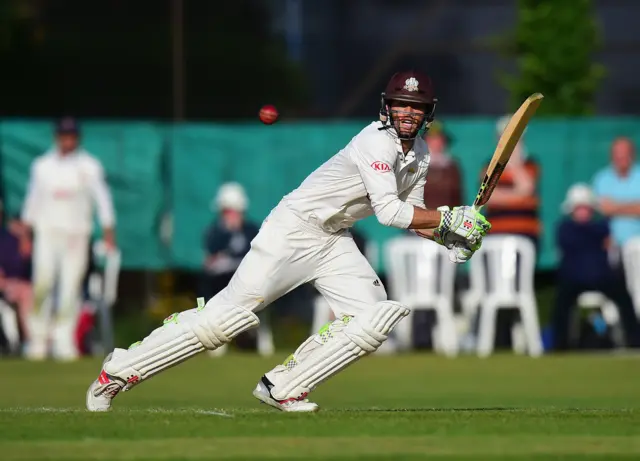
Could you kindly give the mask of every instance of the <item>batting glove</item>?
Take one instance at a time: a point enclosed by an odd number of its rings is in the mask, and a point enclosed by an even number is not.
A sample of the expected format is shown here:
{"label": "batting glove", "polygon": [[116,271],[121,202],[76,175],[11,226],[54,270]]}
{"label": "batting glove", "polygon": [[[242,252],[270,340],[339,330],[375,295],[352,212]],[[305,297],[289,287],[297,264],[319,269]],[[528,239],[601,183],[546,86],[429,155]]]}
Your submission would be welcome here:
{"label": "batting glove", "polygon": [[438,208],[442,215],[441,219],[440,226],[434,230],[434,240],[441,245],[447,246],[446,243],[461,241],[465,242],[467,247],[473,251],[475,251],[480,247],[482,239],[492,227],[483,215],[468,206],[461,206],[450,210],[449,207],[442,207]]}
{"label": "batting glove", "polygon": [[459,264],[467,262],[471,258],[475,252],[462,242],[456,242],[458,243],[451,244],[448,248],[448,254],[449,260],[453,263]]}

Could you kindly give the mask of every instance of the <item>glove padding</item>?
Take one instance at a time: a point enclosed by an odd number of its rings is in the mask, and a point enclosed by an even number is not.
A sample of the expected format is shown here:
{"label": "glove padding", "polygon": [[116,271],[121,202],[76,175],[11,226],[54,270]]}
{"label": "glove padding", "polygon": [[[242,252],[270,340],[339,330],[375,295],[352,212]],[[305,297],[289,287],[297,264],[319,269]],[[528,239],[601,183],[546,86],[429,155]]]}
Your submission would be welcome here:
{"label": "glove padding", "polygon": [[437,211],[441,211],[442,215],[440,226],[434,230],[434,240],[438,243],[445,246],[445,242],[451,241],[450,239],[455,236],[458,240],[464,241],[471,250],[475,251],[478,249],[482,239],[492,227],[483,215],[468,206],[461,206],[450,210],[449,207],[439,207]]}
{"label": "glove padding", "polygon": [[[471,235],[470,239],[464,237],[457,233],[449,232],[442,234],[437,231],[434,234],[434,241],[444,246],[449,250],[448,253],[449,258],[452,263],[460,264],[469,260],[477,250],[481,247],[483,238],[490,229],[490,225],[483,216],[477,213],[481,218],[478,232]],[[437,209],[443,213],[452,212],[446,205]]]}
{"label": "glove padding", "polygon": [[448,249],[448,254],[449,260],[453,263],[459,264],[467,262],[471,258],[475,252],[475,250],[472,250],[466,246],[463,242],[459,242],[451,245]]}

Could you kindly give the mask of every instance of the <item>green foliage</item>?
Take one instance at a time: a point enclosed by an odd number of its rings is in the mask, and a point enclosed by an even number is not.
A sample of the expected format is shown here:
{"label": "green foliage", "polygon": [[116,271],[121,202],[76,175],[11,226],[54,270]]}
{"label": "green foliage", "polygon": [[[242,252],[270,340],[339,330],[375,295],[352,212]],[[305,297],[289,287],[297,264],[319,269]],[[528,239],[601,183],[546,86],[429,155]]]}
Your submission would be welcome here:
{"label": "green foliage", "polygon": [[562,115],[587,115],[593,113],[595,95],[599,84],[604,75],[604,67],[594,62],[593,55],[599,44],[599,34],[591,0],[560,1],[556,0],[519,0],[517,25],[508,47],[508,54],[516,58],[518,71],[517,75],[505,76],[503,82],[511,93],[510,103],[513,109],[517,108],[526,97],[535,92],[544,93],[545,99],[539,110],[539,114]]}

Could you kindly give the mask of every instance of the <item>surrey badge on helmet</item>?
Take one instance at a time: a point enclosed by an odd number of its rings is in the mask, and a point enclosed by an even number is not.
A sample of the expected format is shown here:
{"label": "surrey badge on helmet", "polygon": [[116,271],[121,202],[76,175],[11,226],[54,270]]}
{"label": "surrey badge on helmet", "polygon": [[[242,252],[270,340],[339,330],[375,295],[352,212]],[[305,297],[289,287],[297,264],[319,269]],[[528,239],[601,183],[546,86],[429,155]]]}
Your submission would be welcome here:
{"label": "surrey badge on helmet", "polygon": [[410,92],[414,92],[418,91],[419,83],[417,79],[413,77],[409,78],[405,81],[404,89]]}

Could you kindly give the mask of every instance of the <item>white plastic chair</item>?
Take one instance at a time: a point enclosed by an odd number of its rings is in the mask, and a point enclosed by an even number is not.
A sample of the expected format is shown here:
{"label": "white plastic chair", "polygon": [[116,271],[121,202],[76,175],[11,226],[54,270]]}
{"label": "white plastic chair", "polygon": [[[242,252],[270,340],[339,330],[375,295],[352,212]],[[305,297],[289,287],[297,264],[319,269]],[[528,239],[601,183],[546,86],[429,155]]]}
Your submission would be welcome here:
{"label": "white plastic chair", "polygon": [[[541,355],[543,351],[534,289],[535,247],[531,241],[523,237],[512,235],[504,236],[489,236],[484,239],[482,247],[470,261],[470,270],[476,280],[484,280],[484,292],[480,305],[477,353],[480,357],[487,357],[493,352],[495,337],[497,310],[504,308],[518,308],[521,316],[521,327],[517,326],[511,331],[514,333],[520,331],[524,337],[524,345],[529,355],[536,357]],[[518,338],[514,338],[514,345],[517,350]]]}
{"label": "white plastic chair", "polygon": [[577,300],[577,304],[580,309],[600,309],[603,317],[607,324],[611,326],[616,326],[619,322],[619,316],[617,306],[603,294],[597,291],[588,291],[590,292],[585,292],[580,295]]}
{"label": "white plastic chair", "polygon": [[93,254],[97,264],[101,269],[90,274],[88,282],[88,290],[90,299],[95,303],[96,310],[100,319],[100,336],[102,348],[107,352],[112,350],[114,345],[111,310],[117,299],[119,278],[121,267],[121,251],[117,248],[109,249],[103,241],[97,241],[92,248]]}
{"label": "white plastic chair", "polygon": [[640,236],[631,239],[622,247],[622,259],[624,267],[627,287],[632,298],[637,316],[640,317]]}
{"label": "white plastic chair", "polygon": [[270,323],[267,319],[263,319],[258,327],[257,334],[257,350],[259,355],[267,357],[268,356],[272,356],[275,352],[275,347],[271,328]]}
{"label": "white plastic chair", "polygon": [[447,249],[430,241],[415,236],[396,237],[385,244],[385,253],[390,297],[412,309],[411,314],[396,326],[393,336],[402,349],[410,349],[412,342],[412,319],[414,310],[436,310],[437,325],[434,329],[434,348],[448,356],[458,355],[459,345],[458,334],[454,314],[454,288],[456,265],[448,260]]}

